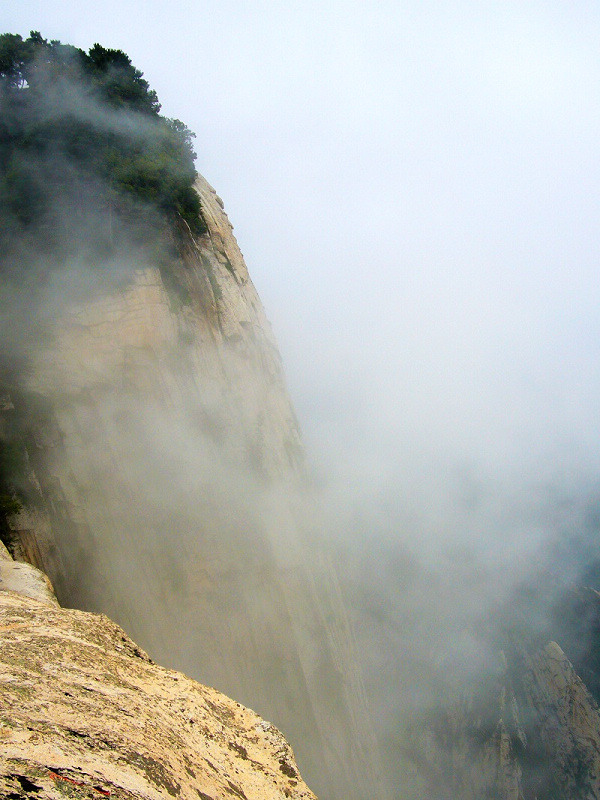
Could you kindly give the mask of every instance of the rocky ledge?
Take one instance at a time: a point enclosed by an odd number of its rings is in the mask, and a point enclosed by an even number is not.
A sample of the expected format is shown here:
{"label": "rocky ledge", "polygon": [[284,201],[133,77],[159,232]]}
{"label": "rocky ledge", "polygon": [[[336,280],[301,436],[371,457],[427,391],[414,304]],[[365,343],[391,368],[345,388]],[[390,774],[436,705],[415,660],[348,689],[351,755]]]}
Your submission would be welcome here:
{"label": "rocky ledge", "polygon": [[122,800],[156,800],[173,797],[189,800],[213,800],[230,799],[263,800],[291,798],[316,800],[300,777],[292,751],[280,731],[247,708],[177,672],[159,667],[114,623],[104,616],[66,609],[5,589],[0,595],[0,797],[12,800],[76,797],[100,800],[104,797]]}

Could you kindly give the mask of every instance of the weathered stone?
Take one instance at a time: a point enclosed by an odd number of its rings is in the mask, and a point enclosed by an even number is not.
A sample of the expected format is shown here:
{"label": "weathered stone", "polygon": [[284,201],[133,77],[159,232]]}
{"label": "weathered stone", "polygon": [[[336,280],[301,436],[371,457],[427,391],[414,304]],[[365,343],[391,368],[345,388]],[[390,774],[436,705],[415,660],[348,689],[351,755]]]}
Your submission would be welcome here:
{"label": "weathered stone", "polygon": [[552,641],[541,647],[523,637],[514,637],[507,659],[501,653],[499,674],[450,696],[422,737],[427,751],[427,771],[432,777],[427,791],[430,798],[458,797],[462,800],[480,800],[484,797],[493,797],[499,800],[556,800],[560,798],[595,800],[600,796],[600,712],[594,699],[557,643]]}
{"label": "weathered stone", "polygon": [[208,687],[204,687],[184,675],[155,665],[115,624],[103,616],[58,608],[9,592],[0,592],[0,787],[2,798],[113,798],[121,800],[160,800],[174,796],[183,800],[238,798],[249,800],[315,799],[298,774],[292,751],[280,732],[248,709]]}
{"label": "weathered stone", "polygon": [[51,582],[42,571],[27,563],[22,563],[11,560],[9,555],[8,559],[0,559],[0,592],[7,591],[18,592],[26,596],[47,604],[54,605],[58,604]]}
{"label": "weathered stone", "polygon": [[195,237],[184,224],[163,231],[170,263],[147,261],[124,264],[118,281],[98,282],[85,300],[66,300],[53,318],[48,335],[37,340],[25,389],[7,400],[10,413],[24,422],[29,470],[26,507],[9,521],[15,538],[14,557],[30,561],[48,573],[62,605],[107,613],[159,661],[216,686],[275,722],[294,743],[303,770],[320,794],[359,800],[368,793],[377,798],[377,748],[334,563],[316,550],[310,507],[301,501],[304,473],[302,445],[273,334],[220,201],[205,180],[196,181],[209,232]]}

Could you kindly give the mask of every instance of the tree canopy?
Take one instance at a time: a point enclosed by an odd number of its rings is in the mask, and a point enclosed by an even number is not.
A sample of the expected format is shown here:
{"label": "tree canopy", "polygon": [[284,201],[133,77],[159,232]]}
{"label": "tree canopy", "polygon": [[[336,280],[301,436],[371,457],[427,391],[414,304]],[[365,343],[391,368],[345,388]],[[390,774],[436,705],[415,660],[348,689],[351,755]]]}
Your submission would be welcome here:
{"label": "tree canopy", "polygon": [[138,201],[167,217],[180,215],[196,234],[204,231],[199,197],[193,188],[195,178],[193,133],[180,121],[161,116],[157,95],[124,52],[95,44],[87,51],[44,38],[34,30],[26,40],[17,34],[0,34],[0,232],[4,239],[33,225],[51,227],[59,198],[68,196],[76,202],[83,188],[91,185],[107,187],[109,200],[117,211],[127,207],[127,200]]}

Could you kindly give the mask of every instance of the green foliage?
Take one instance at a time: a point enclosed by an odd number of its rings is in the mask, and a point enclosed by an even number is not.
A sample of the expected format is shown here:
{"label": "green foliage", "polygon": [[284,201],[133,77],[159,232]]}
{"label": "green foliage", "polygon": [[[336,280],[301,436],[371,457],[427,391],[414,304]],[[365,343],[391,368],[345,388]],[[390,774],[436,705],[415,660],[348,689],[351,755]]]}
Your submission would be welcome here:
{"label": "green foliage", "polygon": [[9,492],[14,488],[15,484],[20,484],[24,479],[26,472],[26,461],[25,448],[23,443],[18,437],[14,436],[11,438],[4,438],[0,439],[0,494]]}
{"label": "green foliage", "polygon": [[144,113],[157,114],[161,108],[156,93],[149,88],[149,84],[143,78],[143,74],[132,65],[128,56],[120,50],[107,49],[96,43],[89,51],[87,59],[84,63],[84,68],[91,77],[94,84],[101,97],[114,107],[123,107]]}
{"label": "green foliage", "polygon": [[21,513],[23,506],[19,499],[10,495],[0,495],[0,515],[11,515]]}
{"label": "green foliage", "polygon": [[0,34],[0,236],[4,241],[30,227],[52,230],[61,203],[77,207],[83,200],[85,192],[99,191],[116,214],[131,213],[132,201],[139,201],[164,216],[180,215],[196,234],[205,231],[198,194],[192,189],[195,176],[193,134],[181,121],[168,119],[159,114],[160,106],[156,95],[125,53],[95,44],[88,52],[56,41],[48,41],[35,31],[26,39],[16,34]]}
{"label": "green foliage", "polygon": [[20,513],[23,507],[21,501],[19,489],[25,477],[26,469],[26,458],[24,446],[17,435],[10,438],[0,437],[0,539],[10,550],[12,546],[12,533],[8,521],[8,517]]}

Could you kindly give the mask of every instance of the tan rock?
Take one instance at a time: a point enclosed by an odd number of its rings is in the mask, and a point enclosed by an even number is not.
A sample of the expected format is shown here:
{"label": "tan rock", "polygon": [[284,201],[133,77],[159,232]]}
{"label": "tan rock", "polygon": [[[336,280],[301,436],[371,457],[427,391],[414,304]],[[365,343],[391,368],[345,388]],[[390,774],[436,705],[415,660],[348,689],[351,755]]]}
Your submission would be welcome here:
{"label": "tan rock", "polygon": [[17,592],[44,603],[52,605],[59,605],[50,581],[44,573],[32,565],[11,560],[10,558],[0,560],[0,592],[8,591]]}
{"label": "tan rock", "polygon": [[593,798],[600,797],[600,711],[596,703],[563,651],[556,642],[549,642],[546,646],[532,653],[526,660],[527,668],[522,682],[530,705],[538,719],[540,737],[546,750],[549,768],[554,779],[567,796]]}
{"label": "tan rock", "polygon": [[315,799],[298,774],[292,751],[280,732],[253,712],[212,689],[201,685],[183,675],[155,665],[115,624],[103,616],[53,607],[11,592],[0,592],[0,737],[0,797],[62,798],[66,797],[161,800],[172,796],[185,800],[236,798],[251,800]]}
{"label": "tan rock", "polygon": [[8,522],[14,538],[13,557],[41,568],[50,576],[61,605],[106,613],[129,632],[156,660],[216,686],[278,724],[294,744],[304,772],[320,795],[360,800],[367,795],[379,799],[377,748],[335,561],[321,553],[313,531],[320,529],[304,500],[304,460],[301,440],[273,334],[220,200],[200,176],[196,184],[209,231],[194,237],[184,223],[157,233],[169,254],[166,263],[149,253],[122,263],[115,282],[111,271],[87,293],[68,294],[52,315],[47,336],[35,338],[25,390],[0,400],[0,421],[20,418],[27,427],[25,464],[29,469],[25,508]]}

